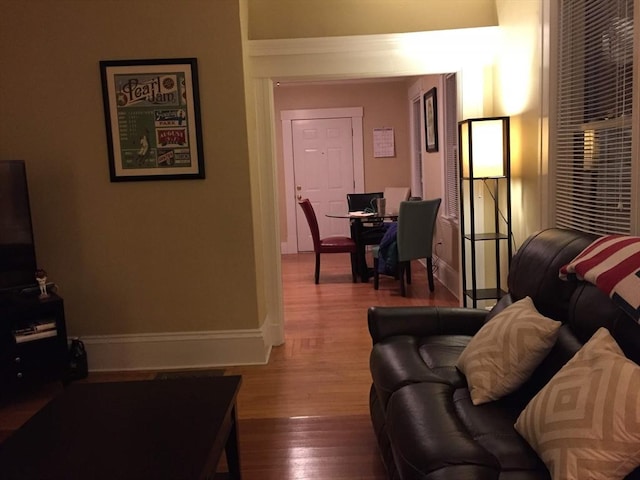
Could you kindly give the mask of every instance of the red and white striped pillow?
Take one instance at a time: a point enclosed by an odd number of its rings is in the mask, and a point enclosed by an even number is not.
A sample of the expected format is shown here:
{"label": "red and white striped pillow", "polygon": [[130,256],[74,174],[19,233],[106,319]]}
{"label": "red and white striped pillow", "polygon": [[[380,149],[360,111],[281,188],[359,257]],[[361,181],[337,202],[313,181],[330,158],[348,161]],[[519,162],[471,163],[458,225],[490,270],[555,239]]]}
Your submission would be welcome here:
{"label": "red and white striped pillow", "polygon": [[617,304],[637,321],[640,321],[640,236],[606,235],[595,241],[586,248],[568,264],[560,268],[560,278],[565,279],[574,274],[579,278],[587,281],[595,285],[604,292]]}

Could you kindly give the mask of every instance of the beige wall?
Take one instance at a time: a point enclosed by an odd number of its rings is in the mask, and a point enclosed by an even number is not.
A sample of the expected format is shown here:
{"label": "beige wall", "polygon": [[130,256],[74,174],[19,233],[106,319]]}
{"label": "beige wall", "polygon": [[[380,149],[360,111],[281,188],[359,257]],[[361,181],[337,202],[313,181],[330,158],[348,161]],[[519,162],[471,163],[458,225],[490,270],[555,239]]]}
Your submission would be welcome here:
{"label": "beige wall", "polygon": [[495,0],[303,0],[249,0],[249,38],[254,40],[284,38],[302,38],[412,32],[474,27],[492,26],[497,25]]}
{"label": "beige wall", "polygon": [[[242,38],[283,38],[384,33],[496,24],[498,10],[502,24],[513,29],[504,45],[511,48],[513,58],[524,58],[531,62],[524,70],[511,68],[509,56],[502,59],[494,77],[516,70],[515,82],[539,77],[539,47],[529,45],[539,18],[536,9],[541,0],[499,0],[497,10],[493,0],[443,0],[396,2],[389,0],[140,0],[31,0],[27,2],[0,0],[0,105],[0,158],[22,158],[27,160],[38,258],[64,294],[70,335],[111,335],[152,332],[189,332],[255,329],[271,318],[280,323],[278,246],[279,242],[276,183],[278,164],[271,159],[271,138],[280,138],[266,120],[274,109],[259,77],[276,69],[279,75],[309,75],[310,68],[330,74],[358,70],[366,76],[402,65],[403,74],[435,73],[425,66],[418,71],[398,56],[376,68],[366,61],[377,57],[374,50],[363,50],[355,57],[367,67],[331,60],[332,55],[286,59],[298,63],[294,68],[282,58],[275,68],[269,67],[270,58],[246,58]],[[206,180],[190,181],[109,183],[98,61],[106,59],[169,58],[198,57]],[[541,139],[535,120],[539,88],[526,87],[532,93],[525,108],[513,113],[503,93],[481,92],[480,101],[494,101],[495,112],[517,115],[521,150],[517,167],[522,173],[522,204],[540,206],[532,146]],[[469,98],[476,82],[463,66],[463,112],[477,112],[478,101]],[[518,221],[523,234],[539,223],[523,208]],[[369,174],[366,188],[378,188],[377,181]],[[261,67],[259,73],[250,72],[252,65]],[[395,161],[370,159],[371,164]],[[506,84],[495,84],[498,91]]]}
{"label": "beige wall", "polygon": [[[38,260],[64,295],[69,334],[74,335],[215,330],[257,328],[262,321],[258,309],[248,147],[238,0],[53,1],[48,0],[23,2],[0,0],[0,106],[0,158],[19,158],[27,161]],[[207,176],[206,180],[110,183],[107,163],[107,149],[98,61],[111,59],[167,58],[198,57],[204,152]]]}
{"label": "beige wall", "polygon": [[[282,145],[282,132],[279,112],[286,110],[329,108],[363,107],[363,137],[365,191],[383,191],[385,186],[411,186],[409,113],[408,89],[413,80],[408,76],[407,79],[354,81],[338,84],[332,83],[283,85],[274,88],[274,105],[276,124],[276,144],[280,193],[280,211],[285,212],[285,186]],[[396,154],[393,158],[375,158],[373,151],[373,129],[379,127],[394,127]],[[286,217],[281,215],[281,237],[286,239]]]}
{"label": "beige wall", "polygon": [[433,88],[436,88],[438,128],[438,141],[439,147],[437,152],[427,152],[425,143],[422,144],[423,170],[423,197],[427,199],[440,198],[442,202],[436,224],[436,230],[434,234],[434,254],[438,259],[436,275],[442,283],[458,296],[458,285],[460,273],[459,258],[459,239],[460,233],[457,221],[447,218],[445,214],[445,199],[446,195],[445,186],[446,167],[445,148],[445,106],[444,75],[430,75],[420,78],[420,92],[427,92]]}
{"label": "beige wall", "polygon": [[540,71],[542,64],[542,0],[498,0],[497,5],[502,33],[504,40],[494,68],[494,114],[499,115],[507,115],[511,117],[511,156],[513,233],[517,248],[531,234],[548,225],[549,200],[544,193],[543,189],[546,179],[543,172],[547,170],[547,159],[542,148],[542,137],[547,134],[542,130],[545,119],[545,115],[541,109],[543,90]]}

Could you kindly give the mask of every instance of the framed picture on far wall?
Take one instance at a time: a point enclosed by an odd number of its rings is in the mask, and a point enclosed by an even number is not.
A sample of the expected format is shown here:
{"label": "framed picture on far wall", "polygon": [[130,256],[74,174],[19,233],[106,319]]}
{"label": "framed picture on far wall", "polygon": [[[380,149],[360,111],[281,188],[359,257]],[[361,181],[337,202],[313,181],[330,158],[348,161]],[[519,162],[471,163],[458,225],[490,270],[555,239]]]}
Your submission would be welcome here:
{"label": "framed picture on far wall", "polygon": [[437,99],[437,89],[434,87],[424,94],[424,110],[425,128],[426,150],[428,152],[438,152],[438,146]]}
{"label": "framed picture on far wall", "polygon": [[110,176],[112,182],[150,180],[205,179],[198,87],[197,61],[194,57],[177,59],[100,61],[100,65],[106,126]]}

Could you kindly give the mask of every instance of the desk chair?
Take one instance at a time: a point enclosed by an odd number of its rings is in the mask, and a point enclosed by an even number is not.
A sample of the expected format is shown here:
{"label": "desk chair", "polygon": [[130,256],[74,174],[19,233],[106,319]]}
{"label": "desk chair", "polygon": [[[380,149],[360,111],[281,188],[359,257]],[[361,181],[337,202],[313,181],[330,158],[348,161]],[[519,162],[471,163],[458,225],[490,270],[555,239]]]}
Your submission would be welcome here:
{"label": "desk chair", "polygon": [[315,283],[319,284],[320,266],[320,257],[321,253],[349,253],[351,258],[352,279],[354,283],[357,281],[357,274],[356,243],[352,238],[341,236],[333,236],[324,238],[320,238],[319,228],[316,215],[312,205],[309,199],[303,199],[298,202],[305,215],[307,221],[311,232],[316,259],[315,268]]}
{"label": "desk chair", "polygon": [[[378,245],[385,233],[386,227],[382,221],[371,222],[364,219],[359,219],[351,221],[351,236],[356,242],[358,251],[357,258],[360,272],[363,282],[366,282],[369,277],[369,270],[366,260],[366,246],[371,245]],[[347,197],[348,211],[375,211],[375,199],[379,198],[383,198],[383,192],[371,192],[369,193],[348,193]]]}
{"label": "desk chair", "polygon": [[[433,264],[432,260],[433,240],[434,231],[441,198],[431,200],[419,201],[405,201],[400,203],[397,231],[397,270],[393,276],[399,278],[401,295],[406,297],[405,274],[407,283],[411,283],[410,261],[416,259],[425,258],[427,263],[427,271],[429,290],[434,292]],[[379,249],[374,249],[374,287],[377,291],[379,284]]]}
{"label": "desk chair", "polygon": [[369,210],[371,211],[375,210],[375,198],[383,198],[383,192],[373,192],[369,193],[347,193],[348,212]]}
{"label": "desk chair", "polygon": [[[361,221],[357,232],[352,231],[352,238],[356,239],[362,246],[371,245],[375,245],[379,244],[385,232],[385,228],[382,224],[382,222],[378,222],[366,224],[368,222]],[[370,193],[347,193],[348,212],[361,211],[375,211],[375,199],[379,198],[383,198],[383,192],[374,192]]]}

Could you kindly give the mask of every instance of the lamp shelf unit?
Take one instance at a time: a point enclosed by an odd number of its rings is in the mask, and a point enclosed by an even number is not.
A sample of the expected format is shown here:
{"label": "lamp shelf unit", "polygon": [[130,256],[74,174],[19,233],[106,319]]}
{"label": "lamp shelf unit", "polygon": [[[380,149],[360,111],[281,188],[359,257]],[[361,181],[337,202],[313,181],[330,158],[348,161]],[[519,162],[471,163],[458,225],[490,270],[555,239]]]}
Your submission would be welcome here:
{"label": "lamp shelf unit", "polygon": [[468,297],[470,299],[474,299],[477,301],[482,301],[493,300],[502,298],[507,292],[499,288],[484,288],[482,289],[477,289],[474,291],[473,289],[465,290],[465,297]]}
{"label": "lamp shelf unit", "polygon": [[476,242],[480,241],[503,240],[508,240],[509,236],[507,234],[499,233],[477,233],[473,235],[469,234],[464,235],[466,239]]}
{"label": "lamp shelf unit", "polygon": [[478,308],[489,304],[479,305],[479,302],[497,301],[505,295],[507,290],[503,287],[512,255],[512,243],[509,135],[509,117],[492,117],[459,121],[460,183],[461,213],[460,212],[463,305]]}

